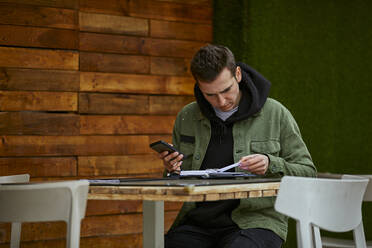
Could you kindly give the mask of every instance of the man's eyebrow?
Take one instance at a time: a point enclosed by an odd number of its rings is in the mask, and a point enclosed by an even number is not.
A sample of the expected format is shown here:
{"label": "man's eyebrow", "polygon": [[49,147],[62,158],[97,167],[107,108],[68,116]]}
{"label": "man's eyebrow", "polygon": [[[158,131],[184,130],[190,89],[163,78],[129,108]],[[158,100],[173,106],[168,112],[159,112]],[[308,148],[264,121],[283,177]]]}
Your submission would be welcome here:
{"label": "man's eyebrow", "polygon": [[209,96],[210,96],[218,94],[224,93],[230,90],[233,85],[232,83],[230,86],[223,90],[217,93],[204,93]]}

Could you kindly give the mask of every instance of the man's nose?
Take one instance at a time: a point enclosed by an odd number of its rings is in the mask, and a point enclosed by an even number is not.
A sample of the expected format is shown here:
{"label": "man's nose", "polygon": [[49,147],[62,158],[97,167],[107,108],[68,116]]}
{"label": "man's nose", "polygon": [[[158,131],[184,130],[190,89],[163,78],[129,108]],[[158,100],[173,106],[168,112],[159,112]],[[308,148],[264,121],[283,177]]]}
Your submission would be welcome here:
{"label": "man's nose", "polygon": [[217,94],[217,99],[219,107],[220,106],[224,106],[225,102],[225,97],[224,99],[223,95],[219,94]]}

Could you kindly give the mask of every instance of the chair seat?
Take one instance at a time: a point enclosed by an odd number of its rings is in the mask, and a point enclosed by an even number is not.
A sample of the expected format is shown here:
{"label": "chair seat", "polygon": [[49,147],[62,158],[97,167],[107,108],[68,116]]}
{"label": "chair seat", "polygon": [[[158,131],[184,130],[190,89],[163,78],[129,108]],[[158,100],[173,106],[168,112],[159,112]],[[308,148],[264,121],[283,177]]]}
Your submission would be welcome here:
{"label": "chair seat", "polygon": [[[355,245],[353,240],[342,239],[336,238],[326,237],[322,237],[322,243],[323,247],[328,247],[347,248],[355,248]],[[367,241],[367,248],[372,248],[372,241]]]}

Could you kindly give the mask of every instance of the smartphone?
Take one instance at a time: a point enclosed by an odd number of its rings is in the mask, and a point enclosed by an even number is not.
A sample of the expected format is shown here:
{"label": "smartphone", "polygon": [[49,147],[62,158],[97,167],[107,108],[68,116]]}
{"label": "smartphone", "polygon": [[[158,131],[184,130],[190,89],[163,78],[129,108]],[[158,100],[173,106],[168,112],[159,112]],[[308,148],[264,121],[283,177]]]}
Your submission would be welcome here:
{"label": "smartphone", "polygon": [[[151,148],[159,153],[166,151],[170,152],[169,153],[169,154],[174,152],[178,152],[175,148],[166,142],[161,140],[150,144],[150,146]],[[180,151],[179,154],[181,154]]]}

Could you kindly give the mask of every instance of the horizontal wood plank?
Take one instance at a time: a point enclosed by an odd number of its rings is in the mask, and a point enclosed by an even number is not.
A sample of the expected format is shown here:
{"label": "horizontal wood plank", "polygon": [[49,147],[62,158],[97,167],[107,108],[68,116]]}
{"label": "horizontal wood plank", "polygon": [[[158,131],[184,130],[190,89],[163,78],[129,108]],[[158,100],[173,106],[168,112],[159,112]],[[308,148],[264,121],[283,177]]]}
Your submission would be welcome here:
{"label": "horizontal wood plank", "polygon": [[[131,234],[142,233],[142,214],[127,214],[125,215],[118,215],[98,216],[94,216],[83,219],[82,224],[82,237],[96,236],[101,235],[116,235]],[[164,230],[167,231],[170,227],[174,220],[178,212],[179,211],[169,211],[164,213]]]}
{"label": "horizontal wood plank", "polygon": [[79,113],[102,114],[148,114],[149,110],[148,96],[140,95],[113,94],[112,94],[80,93],[79,96]]}
{"label": "horizontal wood plank", "polygon": [[56,8],[25,5],[10,4],[4,3],[0,3],[0,24],[23,25],[29,26],[48,27],[67,29],[76,29],[78,21],[77,14],[76,10]]}
{"label": "horizontal wood plank", "polygon": [[[81,238],[90,237],[119,235],[138,234],[142,234],[142,214],[127,214],[125,215],[90,216],[88,216],[82,220],[81,229]],[[35,223],[22,223],[22,232],[21,241],[38,241],[42,240],[65,239],[66,235],[66,222],[39,222]],[[167,231],[173,222],[178,212],[176,211],[169,211],[164,213],[164,230]],[[1,223],[0,226],[0,231],[4,234],[0,236],[0,243],[10,242],[10,225]]]}
{"label": "horizontal wood plank", "polygon": [[29,68],[52,69],[78,70],[79,62],[79,55],[77,52],[56,50],[36,49],[19,48],[5,47],[0,47],[0,67],[8,67]]}
{"label": "horizontal wood plank", "polygon": [[195,100],[193,96],[150,96],[150,114],[165,114],[169,115],[172,114],[176,114],[187,104]]}
{"label": "horizontal wood plank", "polygon": [[[126,201],[104,200],[88,200],[86,212],[86,216],[116,214],[141,213],[142,211],[142,201]],[[164,202],[164,211],[179,211],[183,203],[177,202]]]}
{"label": "horizontal wood plank", "polygon": [[110,248],[118,248],[123,247],[138,248],[142,248],[142,235],[140,234],[131,234],[127,235],[123,235],[107,236],[92,237],[82,238],[80,243],[80,247],[83,248],[101,247]]}
{"label": "horizontal wood plank", "polygon": [[77,165],[76,158],[72,157],[38,157],[16,158],[12,157],[8,158],[0,158],[0,175],[30,174],[30,178],[37,177],[60,177],[77,176]]}
{"label": "horizontal wood plank", "polygon": [[[128,74],[108,73],[80,72],[80,91],[97,92],[113,92],[143,94],[170,94],[193,95],[194,81],[193,77],[167,76],[143,75]],[[164,63],[156,63],[157,66],[164,65]],[[175,64],[169,63],[168,64],[173,65]]]}
{"label": "horizontal wood plank", "polygon": [[197,23],[211,23],[212,19],[212,6],[192,5],[182,3],[170,2],[153,1],[141,0],[129,0],[127,4],[127,8],[130,16],[142,17],[145,18],[165,20],[178,21],[190,22]]}
{"label": "horizontal wood plank", "polygon": [[[56,222],[44,222],[22,223],[22,230],[21,241],[35,241],[53,239],[60,239],[66,237],[66,223],[62,221]],[[0,230],[2,231],[3,235],[0,236],[0,243],[9,242],[10,240],[10,225],[6,224],[0,224]]]}
{"label": "horizontal wood plank", "polygon": [[78,155],[83,156],[117,155],[144,154],[150,154],[154,152],[148,147],[151,140],[149,136],[141,135],[131,135],[127,136],[0,136],[0,156],[72,156]]}
{"label": "horizontal wood plank", "polygon": [[212,25],[207,24],[184,23],[156,20],[151,20],[150,25],[150,36],[157,38],[177,39],[184,40],[203,41],[212,42]]}
{"label": "horizontal wood plank", "polygon": [[136,18],[123,16],[116,16],[112,15],[96,14],[81,12],[79,12],[79,26],[81,31],[97,32],[101,33],[105,33],[128,34],[133,35],[148,36],[148,20],[140,18]]}
{"label": "horizontal wood plank", "polygon": [[77,111],[77,93],[67,92],[33,92],[11,91],[0,91],[0,111]]}
{"label": "horizontal wood plank", "polygon": [[168,56],[173,57],[192,58],[194,54],[198,51],[200,47],[201,47],[207,44],[203,42],[189,41],[178,40],[156,39],[151,39],[151,47],[150,54],[154,56]]}
{"label": "horizontal wood plank", "polygon": [[80,9],[87,12],[119,15],[141,17],[151,19],[155,19],[177,21],[197,23],[205,23],[212,24],[212,4],[202,2],[199,4],[194,0],[192,2],[184,1],[180,2],[172,1],[159,1],[137,0],[120,1],[114,0],[107,0],[103,2],[98,0],[80,0]]}
{"label": "horizontal wood plank", "polygon": [[79,0],[79,7],[80,11],[82,11],[92,13],[101,13],[113,15],[117,15],[122,16],[122,15],[127,16],[129,11],[128,1],[124,0],[108,0],[104,1],[100,0]]}
{"label": "horizontal wood plank", "polygon": [[[101,247],[110,248],[128,247],[135,248],[142,248],[142,234],[130,234],[128,235],[101,236],[97,237],[86,237],[80,239],[80,247],[83,248]],[[66,243],[65,239],[56,239],[54,240],[30,241],[24,241],[20,244],[22,248],[43,248],[47,247],[60,248],[66,248]],[[3,243],[5,244],[0,244],[0,248],[9,248],[9,243]]]}
{"label": "horizontal wood plank", "polygon": [[129,54],[142,54],[142,55],[150,53],[150,48],[151,44],[148,38],[120,35],[102,34],[82,32],[80,34],[80,51],[106,52],[112,53]]}
{"label": "horizontal wood plank", "polygon": [[28,5],[44,6],[51,7],[65,8],[74,9],[78,7],[78,1],[74,0],[52,0],[54,1],[48,0],[31,0],[33,1],[27,0],[0,0],[1,3],[8,3]]}
{"label": "horizontal wood plank", "polygon": [[[191,73],[189,67],[191,59],[187,58],[180,58],[160,57],[151,57],[151,74],[161,75],[165,75],[186,76],[190,76],[191,78]],[[192,78],[193,82],[195,81]]]}
{"label": "horizontal wood plank", "polygon": [[150,58],[146,56],[125,55],[113,54],[90,53],[84,52],[80,52],[80,71],[105,72],[112,72],[131,73],[135,73],[146,74],[150,72]]}
{"label": "horizontal wood plank", "polygon": [[[170,116],[166,115],[160,116],[134,115],[111,116],[109,115],[80,115],[80,134],[125,134],[171,134],[172,132],[175,116]],[[0,125],[0,134],[1,132],[1,123]],[[1,113],[0,115],[0,121],[1,119]]]}
{"label": "horizontal wood plank", "polygon": [[41,113],[39,112],[0,112],[0,134],[15,135],[79,135],[79,122],[79,115],[69,114]]}
{"label": "horizontal wood plank", "polygon": [[212,6],[212,0],[190,0],[186,1],[182,0],[158,0],[156,1],[170,2],[174,2],[187,4],[194,5],[203,5]]}
{"label": "horizontal wood plank", "polygon": [[27,69],[0,68],[0,90],[7,90],[30,91],[79,91],[79,83],[80,77],[78,71],[47,70]]}
{"label": "horizontal wood plank", "polygon": [[132,174],[140,174],[157,173],[161,173],[164,169],[163,163],[158,157],[155,151],[153,154],[143,155],[119,156],[89,156],[91,157],[80,156],[78,159],[78,176],[118,176],[120,175],[129,176]]}
{"label": "horizontal wood plank", "polygon": [[0,45],[31,47],[53,48],[68,49],[78,49],[78,32],[74,30],[57,29],[47,28],[42,28],[22,26],[6,25],[0,25]]}

